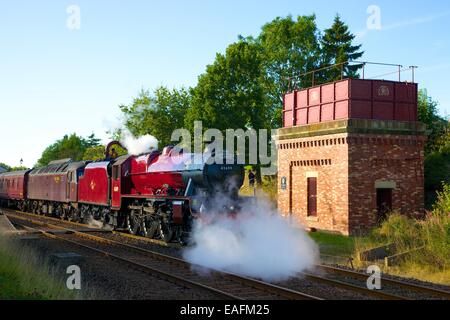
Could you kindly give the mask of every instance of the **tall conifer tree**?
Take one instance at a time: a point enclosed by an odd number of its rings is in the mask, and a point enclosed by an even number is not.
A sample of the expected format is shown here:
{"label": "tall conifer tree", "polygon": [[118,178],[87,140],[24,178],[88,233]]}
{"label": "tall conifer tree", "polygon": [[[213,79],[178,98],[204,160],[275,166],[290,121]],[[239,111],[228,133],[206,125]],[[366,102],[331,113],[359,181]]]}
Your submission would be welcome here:
{"label": "tall conifer tree", "polygon": [[[325,66],[344,63],[348,61],[353,61],[357,60],[363,56],[364,51],[360,51],[362,45],[354,45],[354,41],[356,36],[351,33],[347,24],[342,21],[339,15],[336,15],[333,25],[328,29],[326,29],[321,40],[321,44],[323,52],[322,65]],[[358,71],[362,66],[360,63],[359,65],[345,64],[341,70],[341,65],[320,73],[321,82],[335,81],[341,79],[341,71],[343,71],[343,78],[358,78]]]}

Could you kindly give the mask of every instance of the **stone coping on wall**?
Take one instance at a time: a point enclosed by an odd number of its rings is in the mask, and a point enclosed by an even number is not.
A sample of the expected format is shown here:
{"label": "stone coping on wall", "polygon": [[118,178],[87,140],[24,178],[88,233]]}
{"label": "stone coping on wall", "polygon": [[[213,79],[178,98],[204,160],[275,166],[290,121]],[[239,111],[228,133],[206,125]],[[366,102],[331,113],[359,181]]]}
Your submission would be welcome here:
{"label": "stone coping on wall", "polygon": [[277,141],[284,140],[295,139],[344,133],[375,134],[405,135],[424,136],[427,134],[426,125],[419,122],[406,122],[382,120],[347,119],[307,125],[278,129],[277,133],[275,137]]}

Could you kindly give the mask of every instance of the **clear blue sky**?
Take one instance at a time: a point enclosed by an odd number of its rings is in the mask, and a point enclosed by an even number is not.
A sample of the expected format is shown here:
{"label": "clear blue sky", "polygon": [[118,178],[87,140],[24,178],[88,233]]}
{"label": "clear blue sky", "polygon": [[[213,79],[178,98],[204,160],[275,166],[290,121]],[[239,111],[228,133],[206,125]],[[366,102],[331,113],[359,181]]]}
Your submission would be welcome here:
{"label": "clear blue sky", "polygon": [[[221,52],[240,35],[257,35],[261,26],[278,16],[316,14],[319,27],[323,30],[330,25],[335,14],[339,12],[354,33],[360,34],[358,41],[362,43],[366,52],[364,59],[420,66],[416,79],[422,87],[426,87],[432,97],[439,101],[442,115],[450,114],[449,74],[450,70],[450,3],[446,1],[394,1],[390,0],[364,1],[282,1],[259,1],[253,0],[205,1],[143,1],[134,0],[122,1],[79,0],[67,1],[3,1],[0,5],[0,123],[1,143],[0,161],[17,166],[22,157],[26,166],[33,166],[45,147],[68,132],[86,136],[94,132],[103,139],[107,139],[106,131],[117,124],[120,113],[117,105],[130,102],[141,88],[152,89],[159,85],[174,87],[195,85],[198,77],[214,59],[216,52]],[[367,7],[374,4],[381,9],[382,30],[366,30]],[[67,8],[74,4],[81,9],[80,31],[67,28]],[[371,70],[376,74],[387,70]]]}

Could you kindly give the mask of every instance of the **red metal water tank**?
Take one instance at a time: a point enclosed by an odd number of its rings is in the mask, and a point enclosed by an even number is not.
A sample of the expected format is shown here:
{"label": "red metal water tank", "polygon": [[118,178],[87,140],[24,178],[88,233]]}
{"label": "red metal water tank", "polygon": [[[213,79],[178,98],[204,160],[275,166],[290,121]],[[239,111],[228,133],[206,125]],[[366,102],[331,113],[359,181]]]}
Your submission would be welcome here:
{"label": "red metal water tank", "polygon": [[304,125],[337,120],[354,119],[366,119],[389,120],[418,122],[417,106],[418,87],[416,83],[399,82],[378,80],[348,79],[289,93],[284,96],[283,121],[283,126],[288,127]]}

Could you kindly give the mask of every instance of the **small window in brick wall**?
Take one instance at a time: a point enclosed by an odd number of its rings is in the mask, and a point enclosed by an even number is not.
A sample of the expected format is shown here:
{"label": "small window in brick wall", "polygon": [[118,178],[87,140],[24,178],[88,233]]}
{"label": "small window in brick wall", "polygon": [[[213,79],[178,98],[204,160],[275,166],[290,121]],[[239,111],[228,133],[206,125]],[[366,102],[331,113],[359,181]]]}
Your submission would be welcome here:
{"label": "small window in brick wall", "polygon": [[317,177],[307,178],[307,192],[308,196],[307,197],[307,201],[308,217],[317,217]]}

